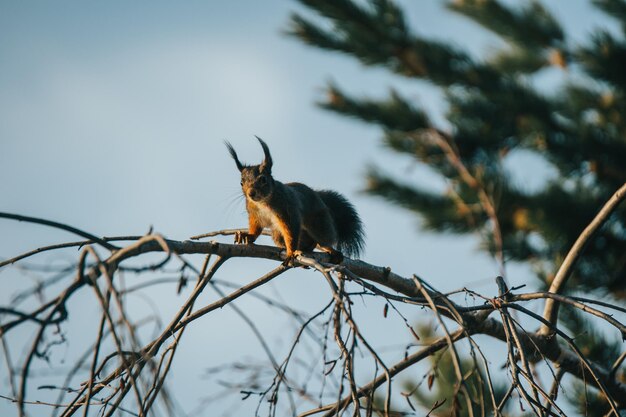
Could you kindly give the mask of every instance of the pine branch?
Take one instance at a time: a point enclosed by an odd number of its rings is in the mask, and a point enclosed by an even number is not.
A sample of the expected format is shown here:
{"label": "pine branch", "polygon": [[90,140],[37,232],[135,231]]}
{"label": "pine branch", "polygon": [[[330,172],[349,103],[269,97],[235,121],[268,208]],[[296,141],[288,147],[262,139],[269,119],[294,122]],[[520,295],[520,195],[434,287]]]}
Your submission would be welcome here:
{"label": "pine branch", "polygon": [[395,131],[410,131],[427,127],[431,124],[425,112],[416,108],[396,91],[392,89],[387,100],[378,100],[356,99],[347,95],[335,85],[330,84],[327,88],[327,100],[319,104],[321,107],[343,115],[354,117],[367,122],[379,124],[384,129]]}
{"label": "pine branch", "polygon": [[390,2],[369,2],[369,9],[359,6],[354,0],[325,0],[321,1],[301,0],[299,1],[323,17],[323,24],[316,24],[298,14],[292,15],[288,33],[313,46],[345,53],[355,56],[365,65],[386,67],[396,73],[408,77],[425,78],[439,85],[459,84],[487,88],[497,88],[499,78],[499,74],[485,66],[476,63],[464,52],[445,43],[427,39],[409,33],[401,11]]}
{"label": "pine branch", "polygon": [[546,66],[550,63],[550,58],[557,56],[546,54],[541,52],[533,51],[523,48],[514,47],[509,50],[500,51],[490,58],[489,62],[494,68],[500,72],[510,74],[531,74],[538,71]]}
{"label": "pine branch", "polygon": [[544,6],[536,1],[529,2],[528,7],[513,9],[504,5],[500,2],[495,0],[454,0],[446,4],[449,10],[462,14],[472,19],[480,25],[522,48],[536,51],[540,49],[561,44],[564,40],[564,33],[559,24]]}
{"label": "pine branch", "polygon": [[605,12],[610,16],[621,21],[623,30],[626,34],[626,2],[623,0],[593,0],[593,4],[597,7],[601,9]]}
{"label": "pine branch", "polygon": [[438,231],[453,231],[459,233],[468,233],[477,227],[477,222],[484,223],[486,219],[481,217],[472,206],[459,199],[456,203],[447,196],[443,196],[426,190],[400,183],[374,169],[368,171],[366,192],[372,195],[380,197],[396,205],[422,214],[425,228]]}
{"label": "pine branch", "polygon": [[590,45],[582,48],[577,53],[578,59],[585,68],[588,73],[594,77],[606,81],[622,91],[626,88],[626,74],[622,70],[623,66],[626,61],[626,42],[616,39],[608,31],[598,31],[593,37]]}

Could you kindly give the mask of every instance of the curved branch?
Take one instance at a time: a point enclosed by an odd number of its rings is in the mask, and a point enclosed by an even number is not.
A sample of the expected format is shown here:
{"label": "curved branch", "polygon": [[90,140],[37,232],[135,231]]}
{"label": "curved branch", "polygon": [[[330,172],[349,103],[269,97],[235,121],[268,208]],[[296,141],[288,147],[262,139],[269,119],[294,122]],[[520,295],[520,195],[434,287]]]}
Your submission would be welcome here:
{"label": "curved branch", "polygon": [[88,239],[112,251],[119,249],[120,248],[111,244],[105,240],[94,235],[71,226],[61,223],[44,219],[32,217],[9,213],[0,212],[0,218],[4,218],[44,225],[67,231]]}
{"label": "curved branch", "polygon": [[[97,241],[91,240],[83,240],[85,241],[70,242],[52,245],[41,247],[21,254],[17,256],[0,262],[0,267],[2,267],[11,264],[28,257],[47,251],[72,247],[78,247],[79,249],[84,246],[89,244],[98,243]],[[119,237],[103,237],[102,240],[106,242],[115,241],[119,241],[138,240],[143,236],[123,236]]]}
{"label": "curved branch", "polygon": [[[559,268],[549,288],[549,292],[558,294],[563,288],[584,248],[596,231],[601,227],[611,214],[626,196],[626,183],[624,183],[605,204],[588,226],[583,230],[570,250]],[[554,299],[551,298],[546,300],[543,317],[549,324],[555,324],[558,317],[558,309],[559,303]],[[550,326],[545,325],[540,330],[541,334],[548,335],[553,333]]]}

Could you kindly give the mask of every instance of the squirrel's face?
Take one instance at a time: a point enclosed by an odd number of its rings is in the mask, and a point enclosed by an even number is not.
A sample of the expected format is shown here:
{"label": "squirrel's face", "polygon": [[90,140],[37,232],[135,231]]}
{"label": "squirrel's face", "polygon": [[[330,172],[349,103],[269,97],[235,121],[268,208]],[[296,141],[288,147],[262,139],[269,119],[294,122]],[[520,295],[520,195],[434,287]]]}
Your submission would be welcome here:
{"label": "squirrel's face", "polygon": [[263,169],[260,165],[244,167],[241,172],[241,183],[242,189],[246,197],[256,202],[260,202],[269,198],[272,193],[274,185],[274,181],[269,170]]}
{"label": "squirrel's face", "polygon": [[272,160],[268,146],[263,140],[258,137],[257,138],[263,149],[265,158],[261,164],[249,166],[241,163],[234,149],[230,143],[226,142],[225,143],[238,169],[241,173],[241,183],[242,189],[246,197],[256,202],[260,202],[269,199],[274,189],[274,181],[271,175],[272,164]]}

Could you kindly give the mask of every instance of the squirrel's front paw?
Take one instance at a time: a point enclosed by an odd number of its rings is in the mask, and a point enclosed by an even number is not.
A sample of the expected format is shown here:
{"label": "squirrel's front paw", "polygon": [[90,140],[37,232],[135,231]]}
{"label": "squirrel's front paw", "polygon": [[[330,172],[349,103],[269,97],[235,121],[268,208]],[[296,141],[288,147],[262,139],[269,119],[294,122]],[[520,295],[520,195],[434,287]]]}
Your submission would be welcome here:
{"label": "squirrel's front paw", "polygon": [[249,244],[253,243],[254,240],[250,234],[244,231],[236,231],[234,240],[235,244]]}
{"label": "squirrel's front paw", "polygon": [[234,236],[234,243],[237,244],[242,244],[244,239],[244,236],[245,232],[239,231],[237,231]]}

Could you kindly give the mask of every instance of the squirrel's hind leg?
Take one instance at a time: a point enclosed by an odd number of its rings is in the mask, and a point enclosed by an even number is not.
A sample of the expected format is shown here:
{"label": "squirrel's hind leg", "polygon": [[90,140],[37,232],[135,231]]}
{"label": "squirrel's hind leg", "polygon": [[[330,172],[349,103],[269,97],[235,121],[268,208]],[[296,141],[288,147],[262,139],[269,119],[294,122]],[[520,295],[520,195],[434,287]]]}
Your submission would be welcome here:
{"label": "squirrel's hind leg", "polygon": [[297,247],[299,251],[306,252],[310,252],[314,250],[316,246],[317,242],[309,235],[306,230],[302,230],[300,234],[298,243]]}
{"label": "squirrel's hind leg", "polygon": [[343,262],[343,254],[332,247],[337,244],[337,233],[333,219],[330,215],[328,209],[316,211],[314,215],[307,218],[305,223],[303,226],[313,245],[310,250],[312,250],[317,244],[317,248],[331,255],[331,262],[337,264]]}
{"label": "squirrel's hind leg", "polygon": [[327,253],[330,255],[331,259],[331,263],[338,264],[342,263],[344,259],[344,257],[343,253],[329,246],[325,246],[319,245],[317,247],[322,251]]}
{"label": "squirrel's hind leg", "polygon": [[327,208],[317,210],[303,219],[303,228],[314,242],[323,247],[327,247],[335,245],[337,241],[337,233],[334,222]]}

